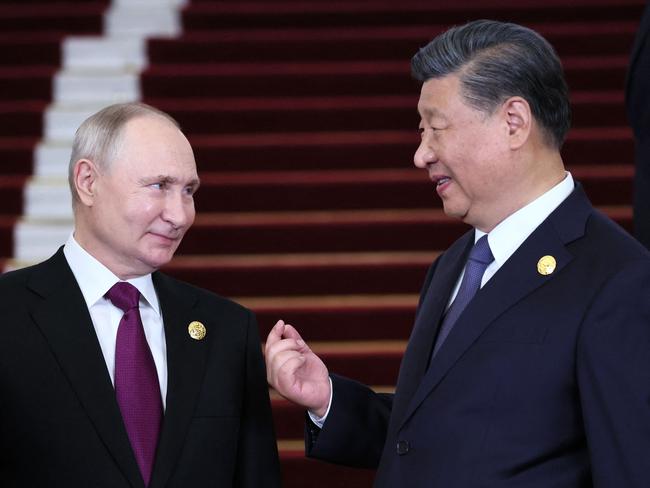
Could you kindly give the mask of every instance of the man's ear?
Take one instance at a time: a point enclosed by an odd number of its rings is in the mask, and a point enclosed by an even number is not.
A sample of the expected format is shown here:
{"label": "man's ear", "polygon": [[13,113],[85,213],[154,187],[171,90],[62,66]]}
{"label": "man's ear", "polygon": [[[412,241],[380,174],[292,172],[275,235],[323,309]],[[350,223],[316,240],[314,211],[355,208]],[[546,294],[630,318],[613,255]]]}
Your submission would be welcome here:
{"label": "man's ear", "polygon": [[92,206],[94,202],[96,190],[96,186],[99,175],[96,165],[91,161],[87,159],[80,159],[75,163],[73,171],[73,181],[78,196],[81,203],[87,206]]}
{"label": "man's ear", "polygon": [[502,107],[505,118],[508,128],[508,135],[511,149],[518,149],[523,146],[530,137],[533,123],[532,114],[528,102],[524,99],[520,97],[511,97],[505,101]]}

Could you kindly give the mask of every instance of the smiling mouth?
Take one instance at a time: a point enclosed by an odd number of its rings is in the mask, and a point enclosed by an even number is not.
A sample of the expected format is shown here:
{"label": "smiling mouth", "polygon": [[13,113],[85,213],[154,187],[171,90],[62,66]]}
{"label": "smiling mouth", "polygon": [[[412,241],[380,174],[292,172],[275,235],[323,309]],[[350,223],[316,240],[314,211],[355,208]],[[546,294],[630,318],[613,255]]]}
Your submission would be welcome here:
{"label": "smiling mouth", "polygon": [[152,232],[152,235],[156,236],[156,237],[171,241],[174,241],[178,240],[178,236],[171,236],[163,234]]}
{"label": "smiling mouth", "polygon": [[436,187],[439,187],[452,180],[448,177],[441,177],[434,183],[436,183]]}

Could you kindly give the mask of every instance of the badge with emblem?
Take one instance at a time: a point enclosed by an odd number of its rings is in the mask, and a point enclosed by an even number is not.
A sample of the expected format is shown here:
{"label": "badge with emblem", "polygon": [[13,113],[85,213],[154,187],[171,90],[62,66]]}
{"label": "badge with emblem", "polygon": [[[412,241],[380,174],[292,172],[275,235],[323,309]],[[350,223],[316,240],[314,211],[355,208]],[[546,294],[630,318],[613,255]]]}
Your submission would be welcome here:
{"label": "badge with emblem", "polygon": [[206,335],[206,329],[204,325],[198,321],[192,321],[188,327],[188,332],[191,338],[195,340],[203,340]]}
{"label": "badge with emblem", "polygon": [[537,266],[537,270],[540,275],[546,276],[552,274],[555,270],[557,265],[556,261],[554,257],[549,255],[545,255],[538,260]]}

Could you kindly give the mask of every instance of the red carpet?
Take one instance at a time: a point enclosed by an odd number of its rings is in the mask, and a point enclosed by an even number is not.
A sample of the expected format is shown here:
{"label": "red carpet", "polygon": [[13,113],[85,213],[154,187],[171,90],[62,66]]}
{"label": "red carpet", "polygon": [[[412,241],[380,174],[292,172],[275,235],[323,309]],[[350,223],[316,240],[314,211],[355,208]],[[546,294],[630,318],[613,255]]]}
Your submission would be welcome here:
{"label": "red carpet", "polygon": [[[239,300],[256,310],[262,338],[279,317],[297,325],[332,370],[390,390],[395,380],[401,355],[409,335],[419,288],[431,259],[467,228],[442,216],[439,199],[424,172],[413,169],[412,157],[418,141],[416,108],[419,86],[409,78],[409,58],[417,49],[450,24],[484,17],[526,23],[548,37],[562,57],[571,91],[574,124],[562,153],[575,178],[582,182],[592,201],[629,230],[631,222],[633,139],[624,119],[623,94],[626,65],[644,0],[465,0],[451,4],[427,0],[243,1],[193,0],[183,13],[184,33],[180,39],[157,39],[149,42],[150,66],[141,77],[144,99],[177,117],[193,144],[203,184],[197,196],[198,218],[167,272]],[[58,43],[61,34],[99,31],[104,2],[28,2],[0,5],[0,115],[0,149],[1,167],[0,257],[10,257],[12,223],[21,210],[21,186],[31,170],[31,152],[42,131],[42,111],[50,97],[51,76],[59,64]],[[274,395],[273,403],[286,487],[370,487],[373,473],[305,460],[301,443],[304,412]]]}

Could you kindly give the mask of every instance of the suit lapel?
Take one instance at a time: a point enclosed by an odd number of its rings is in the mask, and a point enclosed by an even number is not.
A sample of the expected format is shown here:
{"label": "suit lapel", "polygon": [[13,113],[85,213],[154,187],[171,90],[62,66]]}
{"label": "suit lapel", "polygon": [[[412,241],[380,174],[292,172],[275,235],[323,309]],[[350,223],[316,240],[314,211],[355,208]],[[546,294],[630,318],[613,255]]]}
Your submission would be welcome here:
{"label": "suit lapel", "polygon": [[[577,187],[575,191],[539,226],[478,293],[463,312],[417,388],[408,405],[400,425],[404,423],[435,388],[454,365],[481,335],[489,325],[503,313],[536,289],[554,279],[573,258],[565,244],[584,234],[584,227],[591,207],[581,188]],[[537,272],[537,262],[543,255],[551,255],[556,259],[557,265],[552,275],[544,276]]]}
{"label": "suit lapel", "polygon": [[[167,353],[168,383],[166,409],[150,486],[152,488],[165,486],[179,458],[204,377],[209,345],[214,338],[214,333],[207,324],[207,319],[196,316],[195,307],[197,297],[189,287],[181,288],[174,284],[171,279],[158,272],[152,275],[161,306],[165,330]],[[208,330],[205,340],[192,340],[188,333],[188,324],[195,320],[204,321]]]}
{"label": "suit lapel", "polygon": [[27,286],[41,297],[30,311],[33,319],[48,342],[63,372],[107,449],[125,476],[133,487],[144,487],[126,432],[115,397],[114,391],[87,307],[77,283],[66,261],[61,248],[56,254],[37,269]]}
{"label": "suit lapel", "polygon": [[463,267],[473,242],[474,231],[469,231],[441,256],[437,264],[418,311],[413,330],[404,355],[396,388],[401,393],[395,399],[393,407],[393,418],[400,418],[400,414],[407,406],[406,400],[410,399],[419,385],[428,366],[430,356],[441,318],[454,286]]}

